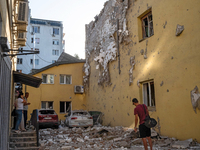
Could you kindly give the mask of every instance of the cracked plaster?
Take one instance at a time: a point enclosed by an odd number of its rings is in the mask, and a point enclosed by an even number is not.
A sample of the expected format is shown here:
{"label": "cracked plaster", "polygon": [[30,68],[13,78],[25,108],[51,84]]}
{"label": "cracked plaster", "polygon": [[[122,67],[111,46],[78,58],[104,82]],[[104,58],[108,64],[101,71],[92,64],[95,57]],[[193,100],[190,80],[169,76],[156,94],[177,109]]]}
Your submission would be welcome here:
{"label": "cracked plaster", "polygon": [[194,112],[197,113],[196,110],[197,107],[200,111],[200,95],[197,85],[191,92],[191,101],[193,108]]}
{"label": "cracked plaster", "polygon": [[[95,16],[95,21],[90,22],[86,27],[86,48],[89,52],[90,54],[93,50],[94,52],[94,56],[88,55],[86,57],[86,64],[83,66],[86,68],[89,66],[89,62],[87,61],[88,57],[92,57],[92,58],[96,63],[96,67],[99,71],[99,77],[98,84],[101,85],[110,85],[112,84],[110,78],[109,67],[109,63],[116,60],[117,56],[117,42],[127,44],[128,44],[132,41],[129,38],[129,32],[127,29],[127,25],[126,14],[128,7],[128,0],[120,1],[122,0],[108,0],[104,5],[104,7],[98,16]],[[88,83],[89,75],[86,75],[84,79],[84,85]],[[119,22],[119,31],[117,28],[117,19]],[[119,40],[118,42],[116,38],[117,32],[118,32]],[[89,69],[84,69],[85,74],[88,74],[88,70]]]}
{"label": "cracked plaster", "polygon": [[130,58],[130,63],[131,67],[129,71],[129,84],[130,86],[132,82],[133,84],[133,70],[135,66],[135,56],[131,57]]}

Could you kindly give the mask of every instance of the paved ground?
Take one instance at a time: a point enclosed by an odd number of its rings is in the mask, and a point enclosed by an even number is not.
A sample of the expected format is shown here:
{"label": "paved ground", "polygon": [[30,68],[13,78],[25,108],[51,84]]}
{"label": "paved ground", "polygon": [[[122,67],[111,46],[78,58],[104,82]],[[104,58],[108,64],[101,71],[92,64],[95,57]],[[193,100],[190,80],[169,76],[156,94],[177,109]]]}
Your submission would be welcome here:
{"label": "paved ground", "polygon": [[[84,128],[75,128],[61,127],[58,129],[40,129],[40,145],[41,143],[40,149],[43,150],[142,150],[144,149],[140,138],[138,138],[138,133],[133,132],[133,129],[125,128],[120,126],[116,127],[110,127],[100,126],[102,127]],[[162,150],[185,149],[200,150],[200,144],[193,140],[189,139],[185,141],[179,141],[174,138],[170,138],[163,136],[158,136],[154,130],[153,134],[154,138],[152,138],[153,144],[153,150]]]}

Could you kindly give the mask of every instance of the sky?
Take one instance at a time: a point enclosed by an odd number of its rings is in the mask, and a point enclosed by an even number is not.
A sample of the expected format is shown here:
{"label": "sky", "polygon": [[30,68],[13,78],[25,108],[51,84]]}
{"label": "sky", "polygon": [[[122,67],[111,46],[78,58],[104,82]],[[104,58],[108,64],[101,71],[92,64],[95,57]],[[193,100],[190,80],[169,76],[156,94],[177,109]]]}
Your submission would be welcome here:
{"label": "sky", "polygon": [[88,24],[95,19],[93,18],[100,13],[104,6],[104,3],[108,0],[29,0],[29,6],[31,10],[31,17],[34,18],[50,20],[61,21],[63,22],[63,28],[64,26],[63,32],[65,35],[64,39],[65,41],[65,52],[73,56],[77,53],[79,57],[84,59],[85,57],[85,24]]}

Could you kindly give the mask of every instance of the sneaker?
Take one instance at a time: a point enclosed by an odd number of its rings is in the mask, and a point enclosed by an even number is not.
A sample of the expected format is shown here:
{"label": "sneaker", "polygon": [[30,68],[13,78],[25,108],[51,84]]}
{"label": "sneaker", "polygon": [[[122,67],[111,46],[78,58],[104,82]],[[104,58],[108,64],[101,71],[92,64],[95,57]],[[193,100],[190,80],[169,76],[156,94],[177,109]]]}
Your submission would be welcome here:
{"label": "sneaker", "polygon": [[17,133],[20,133],[20,130],[16,130],[13,132]]}

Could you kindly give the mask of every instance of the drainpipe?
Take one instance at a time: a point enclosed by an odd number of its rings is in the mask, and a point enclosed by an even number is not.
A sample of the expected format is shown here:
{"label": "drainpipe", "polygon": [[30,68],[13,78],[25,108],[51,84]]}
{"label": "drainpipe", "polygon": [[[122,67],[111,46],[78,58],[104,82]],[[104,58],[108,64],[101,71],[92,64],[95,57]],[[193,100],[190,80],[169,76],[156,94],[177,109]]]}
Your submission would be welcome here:
{"label": "drainpipe", "polygon": [[120,59],[119,46],[119,19],[117,19],[117,44],[118,56],[117,54],[118,58],[118,63],[119,75],[121,73],[120,66]]}

